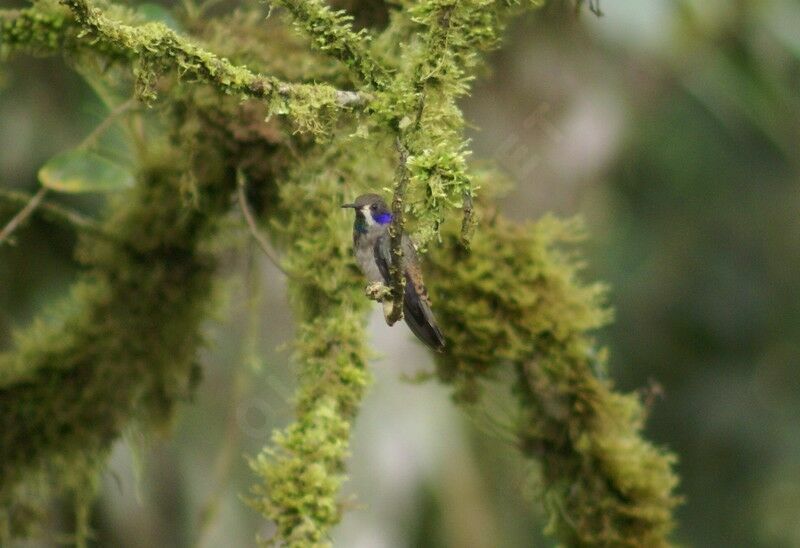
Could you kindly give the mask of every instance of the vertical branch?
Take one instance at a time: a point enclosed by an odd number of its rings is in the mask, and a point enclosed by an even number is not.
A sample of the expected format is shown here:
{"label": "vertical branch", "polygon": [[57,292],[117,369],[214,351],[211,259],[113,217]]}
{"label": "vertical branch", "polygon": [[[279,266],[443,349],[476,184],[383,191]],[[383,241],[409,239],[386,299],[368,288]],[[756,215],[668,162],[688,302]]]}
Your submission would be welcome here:
{"label": "vertical branch", "polygon": [[299,368],[299,384],[295,398],[296,418],[291,424],[273,434],[271,446],[265,448],[250,464],[263,481],[253,489],[252,505],[277,525],[277,533],[272,543],[289,546],[327,546],[331,528],[340,521],[344,507],[338,499],[341,486],[345,479],[345,463],[348,456],[351,427],[369,382],[364,315],[370,302],[363,298],[361,283],[352,273],[349,243],[342,238],[347,224],[332,221],[341,199],[341,190],[333,174],[338,167],[330,158],[338,156],[337,144],[331,144],[329,149],[318,147],[281,183],[280,216],[285,221],[275,230],[286,246],[285,261],[292,304],[298,322],[293,359]]}
{"label": "vertical branch", "polygon": [[403,272],[402,264],[403,260],[403,250],[402,246],[404,227],[404,199],[409,180],[409,173],[407,165],[409,152],[398,136],[396,140],[396,146],[399,156],[395,179],[391,206],[392,210],[392,221],[389,228],[391,257],[390,276],[392,303],[391,313],[386,318],[387,324],[392,325],[403,317],[403,304],[406,281]]}

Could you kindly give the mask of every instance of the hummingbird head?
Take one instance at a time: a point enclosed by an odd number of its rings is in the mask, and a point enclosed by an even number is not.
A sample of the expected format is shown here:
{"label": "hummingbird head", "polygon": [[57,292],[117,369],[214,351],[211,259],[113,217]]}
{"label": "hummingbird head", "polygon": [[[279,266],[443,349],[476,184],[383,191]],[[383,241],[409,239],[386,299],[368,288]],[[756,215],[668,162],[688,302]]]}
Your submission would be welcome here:
{"label": "hummingbird head", "polygon": [[355,220],[354,229],[359,232],[366,233],[371,227],[382,228],[388,227],[392,220],[392,214],[385,201],[378,194],[365,194],[357,197],[354,203],[347,204],[343,204],[341,208],[351,208],[355,210]]}

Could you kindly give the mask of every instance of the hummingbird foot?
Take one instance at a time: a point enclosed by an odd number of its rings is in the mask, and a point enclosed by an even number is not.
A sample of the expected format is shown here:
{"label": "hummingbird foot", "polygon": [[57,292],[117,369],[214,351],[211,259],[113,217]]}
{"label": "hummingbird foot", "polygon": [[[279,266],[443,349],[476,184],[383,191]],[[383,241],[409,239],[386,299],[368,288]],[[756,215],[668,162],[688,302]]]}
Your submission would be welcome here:
{"label": "hummingbird foot", "polygon": [[385,304],[388,301],[391,305],[391,289],[382,282],[373,282],[368,285],[365,290],[365,293],[368,298]]}
{"label": "hummingbird foot", "polygon": [[[368,285],[365,290],[366,296],[372,300],[382,303],[384,315],[386,321],[388,325],[392,326],[395,322],[389,320],[392,316],[393,306],[393,302],[391,288],[381,282],[373,282]],[[402,313],[399,317],[402,318]]]}

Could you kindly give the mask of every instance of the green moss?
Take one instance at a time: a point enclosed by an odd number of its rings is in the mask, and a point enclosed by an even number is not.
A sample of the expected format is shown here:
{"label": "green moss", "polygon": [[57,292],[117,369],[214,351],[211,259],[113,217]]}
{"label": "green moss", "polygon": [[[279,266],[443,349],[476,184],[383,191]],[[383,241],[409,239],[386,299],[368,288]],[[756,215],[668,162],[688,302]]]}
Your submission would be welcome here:
{"label": "green moss", "polygon": [[275,216],[281,221],[273,226],[277,239],[287,247],[285,266],[289,274],[291,299],[299,324],[294,346],[294,361],[298,364],[300,385],[296,397],[296,421],[273,435],[273,447],[266,448],[251,464],[264,483],[254,489],[253,505],[277,524],[278,531],[274,542],[300,547],[329,545],[329,531],[341,518],[342,509],[337,497],[345,476],[344,460],[348,457],[351,426],[369,381],[364,327],[366,311],[371,303],[363,295],[363,282],[353,267],[349,236],[351,219],[338,207],[345,199],[339,181],[348,166],[363,179],[384,162],[365,162],[359,166],[345,162],[360,157],[358,141],[341,140],[311,150],[305,160],[298,163],[281,184],[280,200],[284,207]]}
{"label": "green moss", "polygon": [[678,481],[673,469],[675,456],[641,439],[643,411],[637,396],[613,393],[609,384],[594,377],[586,356],[551,352],[519,366],[517,391],[522,407],[520,445],[525,455],[541,461],[541,478],[550,519],[548,531],[570,545],[625,546],[669,546],[669,534],[674,526],[672,511],[681,499],[673,494]]}
{"label": "green moss", "polygon": [[332,56],[345,64],[360,81],[376,89],[383,89],[388,84],[388,70],[376,61],[367,47],[371,37],[367,30],[354,31],[352,27],[352,17],[344,12],[335,10],[321,0],[278,0],[277,5],[284,7],[291,13],[297,27],[309,36],[315,48]]}
{"label": "green moss", "polygon": [[[153,425],[162,424],[171,416],[174,405],[189,396],[197,377],[195,355],[202,342],[200,326],[208,311],[214,261],[198,247],[209,234],[223,203],[218,198],[206,203],[206,208],[190,211],[182,207],[176,187],[179,173],[174,170],[175,158],[165,158],[144,168],[136,188],[119,201],[104,228],[120,237],[124,245],[98,240],[85,240],[79,253],[88,270],[54,316],[16,334],[14,353],[0,356],[0,423],[0,493],[2,521],[13,521],[25,500],[44,498],[49,493],[67,489],[79,474],[84,485],[87,465],[94,471],[111,444],[134,420]],[[47,489],[31,490],[42,476],[47,478]]]}
{"label": "green moss", "polygon": [[486,221],[476,235],[470,252],[459,246],[457,226],[448,226],[443,247],[430,254],[429,286],[443,330],[448,336],[448,352],[436,360],[440,379],[453,384],[457,401],[474,404],[480,400],[480,381],[499,377],[497,369],[512,366],[518,376],[513,391],[520,403],[516,435],[522,455],[539,462],[540,493],[550,516],[548,531],[570,546],[666,546],[673,525],[672,510],[681,500],[673,494],[678,480],[672,468],[675,457],[640,438],[644,412],[636,396],[614,393],[609,383],[597,377],[605,354],[596,352],[591,332],[609,321],[609,312],[603,306],[604,288],[598,284],[586,285],[579,282],[580,261],[566,248],[581,237],[575,222],[564,222],[548,217],[534,224],[517,225],[495,215]]}
{"label": "green moss", "polygon": [[15,49],[24,49],[32,53],[48,53],[56,51],[64,45],[65,36],[63,29],[66,22],[66,14],[64,10],[43,10],[30,8],[23,10],[0,10],[0,53],[6,54]]}
{"label": "green moss", "polygon": [[124,60],[133,64],[136,96],[145,103],[156,101],[159,78],[163,75],[173,73],[184,79],[193,79],[213,86],[219,93],[265,100],[275,114],[289,114],[297,116],[297,125],[302,130],[321,134],[338,116],[340,112],[364,106],[368,96],[348,91],[341,91],[327,84],[290,84],[253,72],[246,67],[237,65],[203,48],[159,22],[132,25],[125,22],[139,22],[135,13],[111,6],[110,11],[122,20],[115,20],[84,0],[64,0],[74,19],[63,8],[47,0],[42,0],[33,8],[20,11],[0,11],[0,54],[19,50],[37,53],[49,53],[75,51],[88,52],[115,60]]}
{"label": "green moss", "polygon": [[509,362],[516,363],[531,359],[548,340],[556,344],[567,342],[605,324],[611,315],[602,306],[604,287],[598,284],[584,285],[577,281],[578,264],[562,246],[580,239],[579,227],[575,221],[567,222],[548,217],[536,223],[514,224],[495,214],[484,222],[476,234],[469,251],[460,246],[458,227],[454,224],[447,224],[443,245],[428,254],[429,282],[437,304],[437,316],[451,334],[450,351],[437,361],[440,377],[450,382],[470,384],[482,377],[492,377],[492,369]]}
{"label": "green moss", "polygon": [[[359,193],[393,187],[394,200],[422,248],[430,247],[428,280],[436,311],[448,338],[448,351],[437,358],[438,377],[454,386],[457,402],[479,404],[481,383],[511,368],[517,376],[512,390],[520,405],[515,435],[523,455],[539,463],[542,498],[551,516],[549,530],[567,545],[656,546],[667,544],[675,503],[673,457],[641,439],[642,409],[636,397],[617,394],[597,374],[605,354],[596,350],[590,333],[609,320],[602,286],[579,281],[580,262],[568,248],[578,233],[575,223],[546,218],[536,223],[516,225],[492,212],[488,197],[494,182],[470,172],[464,118],[456,102],[467,93],[485,51],[497,45],[508,17],[540,2],[425,0],[390,10],[388,23],[380,34],[353,30],[352,18],[320,1],[279,0],[306,37],[287,40],[287,29],[252,10],[238,11],[223,21],[192,20],[193,29],[214,48],[111,3],[64,0],[68,10],[48,0],[39,0],[26,10],[0,11],[0,51],[67,54],[85,73],[98,73],[98,59],[132,69],[136,94],[146,102],[162,101],[168,114],[147,135],[167,134],[171,152],[155,161],[145,153],[138,186],[115,203],[102,231],[108,238],[83,241],[80,255],[88,270],[62,305],[17,335],[15,349],[0,359],[0,541],[28,532],[41,501],[54,491],[73,492],[79,504],[78,536],[85,538],[90,482],[112,442],[130,423],[154,428],[168,420],[176,403],[190,394],[197,378],[194,356],[202,341],[199,325],[207,315],[214,260],[204,247],[219,217],[229,209],[234,173],[241,169],[249,181],[249,197],[275,242],[284,248],[291,298],[298,324],[294,356],[299,372],[295,422],[273,435],[272,444],[251,462],[262,482],[253,490],[252,505],[277,524],[276,542],[294,546],[324,546],[343,511],[338,495],[344,480],[352,424],[369,381],[363,317],[370,304],[351,256],[350,219],[338,206]],[[477,229],[471,206],[478,186],[483,187],[483,224]],[[336,62],[308,53],[308,45]],[[461,207],[465,214],[460,224],[452,217]]]}

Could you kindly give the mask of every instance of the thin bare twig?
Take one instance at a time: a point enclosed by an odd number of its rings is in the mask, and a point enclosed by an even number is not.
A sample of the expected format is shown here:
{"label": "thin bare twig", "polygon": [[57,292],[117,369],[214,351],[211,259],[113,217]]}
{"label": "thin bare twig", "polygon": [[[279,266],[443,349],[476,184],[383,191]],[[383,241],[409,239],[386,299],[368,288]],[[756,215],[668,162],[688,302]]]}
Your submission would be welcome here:
{"label": "thin bare twig", "polygon": [[[0,191],[6,201],[19,202],[24,199],[25,205],[7,224],[0,233],[0,245],[7,241],[14,231],[26,221],[38,208],[43,206],[43,200],[49,191],[47,187],[42,186],[33,196],[28,197],[22,193],[16,193],[9,191]],[[81,149],[91,148],[100,136],[108,129],[118,117],[132,108],[136,105],[136,100],[132,98],[114,108],[104,120],[94,128],[76,148]],[[93,222],[74,212],[49,204],[46,208],[51,213],[72,224],[85,229]],[[97,232],[100,227],[96,225],[91,228]]]}
{"label": "thin bare twig", "polygon": [[[58,222],[77,230],[89,233],[102,238],[113,241],[118,241],[118,238],[104,230],[100,224],[93,220],[86,217],[79,213],[59,205],[53,204],[42,200],[35,209],[29,213],[37,213],[55,222]],[[0,189],[0,201],[24,208],[31,203],[35,196],[23,192]]]}
{"label": "thin bare twig", "polygon": [[26,204],[6,225],[0,232],[0,246],[12,235],[15,230],[29,218],[41,203],[48,191],[47,187],[41,187],[30,199]]}
{"label": "thin bare twig", "polygon": [[103,133],[108,130],[118,117],[135,107],[137,103],[136,98],[132,98],[120,104],[113,109],[84,139],[76,148],[79,149],[88,149],[92,147]]}
{"label": "thin bare twig", "polygon": [[283,268],[277,255],[272,248],[269,242],[260,231],[255,218],[249,206],[246,195],[246,179],[242,170],[237,170],[237,192],[239,204],[247,224],[253,237],[261,249],[273,265],[281,271],[285,275],[289,276],[288,272]]}

